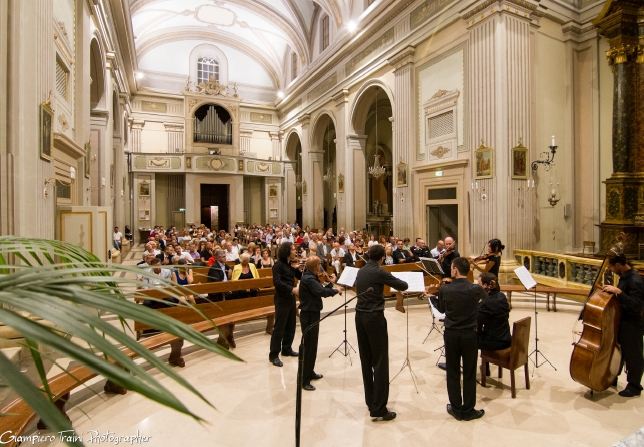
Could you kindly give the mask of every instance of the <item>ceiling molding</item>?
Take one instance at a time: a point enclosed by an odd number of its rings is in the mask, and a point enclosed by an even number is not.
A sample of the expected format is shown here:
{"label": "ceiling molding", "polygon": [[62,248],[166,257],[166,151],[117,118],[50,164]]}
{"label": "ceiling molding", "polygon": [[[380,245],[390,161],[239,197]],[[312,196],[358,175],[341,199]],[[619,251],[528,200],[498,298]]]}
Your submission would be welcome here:
{"label": "ceiling molding", "polygon": [[[226,0],[227,3],[234,4],[255,13],[261,17],[267,18],[271,24],[278,27],[288,36],[291,44],[299,54],[300,60],[304,61],[309,64],[309,56],[306,50],[308,43],[306,36],[306,30],[298,27],[286,17],[278,11],[266,4],[258,0]],[[161,1],[159,0],[133,0],[131,7],[131,15],[133,16],[146,6]]]}
{"label": "ceiling molding", "polygon": [[185,40],[204,40],[210,43],[218,43],[230,46],[248,55],[261,65],[266,71],[272,80],[275,88],[279,89],[281,84],[279,73],[280,69],[268,60],[262,52],[258,51],[252,46],[241,41],[238,36],[226,34],[219,31],[216,33],[209,29],[198,30],[193,27],[173,27],[147,35],[144,41],[138,44],[137,51],[137,57],[139,61],[146,53],[159,46],[167,43]]}

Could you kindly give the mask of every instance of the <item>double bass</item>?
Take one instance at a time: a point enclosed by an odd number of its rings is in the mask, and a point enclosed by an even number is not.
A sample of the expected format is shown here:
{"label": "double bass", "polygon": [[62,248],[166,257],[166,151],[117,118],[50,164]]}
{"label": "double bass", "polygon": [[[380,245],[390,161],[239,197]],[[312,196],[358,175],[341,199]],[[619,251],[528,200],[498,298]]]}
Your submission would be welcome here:
{"label": "double bass", "polygon": [[583,329],[579,340],[575,342],[570,362],[570,374],[573,380],[591,389],[591,393],[595,391],[604,391],[612,385],[619,371],[621,360],[621,348],[617,341],[617,335],[621,313],[619,302],[616,295],[603,292],[599,286],[609,260],[616,253],[621,252],[625,238],[625,233],[620,233],[617,237],[619,242],[609,251],[603,262],[594,284],[584,305],[578,321],[583,319]]}

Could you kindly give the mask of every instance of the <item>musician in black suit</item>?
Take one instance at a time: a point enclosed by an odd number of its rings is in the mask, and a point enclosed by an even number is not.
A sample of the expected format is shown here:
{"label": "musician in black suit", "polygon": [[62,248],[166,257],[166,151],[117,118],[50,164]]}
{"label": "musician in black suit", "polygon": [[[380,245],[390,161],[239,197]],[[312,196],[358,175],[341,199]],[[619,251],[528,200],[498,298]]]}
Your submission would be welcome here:
{"label": "musician in black suit", "polygon": [[[644,369],[643,351],[644,347],[644,281],[638,272],[629,265],[624,254],[620,253],[609,259],[608,268],[614,273],[619,275],[620,279],[617,287],[608,285],[603,287],[603,291],[616,294],[620,304],[621,314],[617,337],[622,349],[622,363],[620,371],[624,365],[627,371],[627,386],[617,394],[623,397],[641,396],[642,388],[641,381]],[[617,378],[614,385],[617,385]]]}
{"label": "musician in black suit", "polygon": [[[384,301],[383,290],[385,284],[400,291],[407,290],[408,284],[380,268],[385,254],[384,246],[374,244],[369,251],[369,261],[358,272],[355,285],[358,296],[358,300],[355,309],[355,319],[365,395],[365,401],[369,409],[371,417],[378,421],[383,420],[393,420],[397,414],[388,410],[387,405],[389,390],[389,375],[387,322],[384,316]],[[374,289],[370,292],[365,293],[370,287]]]}
{"label": "musician in black suit", "polygon": [[392,255],[394,259],[394,263],[397,264],[407,263],[411,263],[415,262],[415,259],[408,249],[404,249],[402,240],[397,240],[397,248]]}
{"label": "musician in black suit", "polygon": [[[232,269],[226,262],[226,250],[217,250],[215,254],[216,259],[208,271],[207,277],[209,282],[225,282],[231,280],[231,275]],[[225,299],[230,299],[232,296],[232,292],[226,292],[222,293],[212,293],[207,296],[212,301],[221,301]]]}
{"label": "musician in black suit", "polygon": [[[478,279],[479,283],[487,292],[487,296],[479,303],[478,310],[478,348],[481,350],[502,350],[510,347],[512,339],[509,322],[510,307],[506,296],[501,292],[496,275],[487,272],[481,274]],[[490,375],[489,368],[489,364],[486,364],[486,375]]]}
{"label": "musician in black suit", "polygon": [[292,261],[297,257],[297,246],[290,242],[284,242],[279,246],[277,255],[278,260],[273,267],[273,284],[275,288],[274,298],[275,312],[275,321],[270,343],[269,361],[275,366],[282,368],[283,364],[279,357],[280,352],[285,356],[297,357],[298,353],[292,349],[292,343],[294,339],[296,326],[296,302],[295,295],[299,295],[299,286],[295,286],[295,278],[301,279],[303,273],[298,269],[291,266]]}
{"label": "musician in black suit", "polygon": [[[299,287],[300,307],[300,320],[302,333],[307,330],[306,329],[320,320],[320,313],[323,308],[322,298],[336,295],[339,291],[333,287],[335,279],[334,275],[331,276],[331,280],[326,286],[322,286],[318,278],[318,273],[320,269],[320,259],[316,256],[310,256],[306,262],[306,269],[302,275]],[[304,341],[303,381],[302,386],[303,390],[312,391],[316,388],[310,384],[311,380],[318,380],[323,378],[323,374],[317,374],[314,369],[317,351],[319,332],[319,325],[315,325],[311,329],[305,336]]]}
{"label": "musician in black suit", "polygon": [[452,261],[460,256],[459,252],[456,249],[456,243],[452,237],[446,237],[444,241],[445,245],[445,251],[438,259],[442,269],[446,276],[451,270]]}
{"label": "musician in black suit", "polygon": [[[459,257],[452,261],[451,269],[452,283],[444,285],[440,288],[438,298],[438,310],[445,315],[444,323],[445,327],[444,336],[447,378],[447,389],[450,402],[447,406],[447,412],[456,419],[469,421],[483,416],[485,410],[475,410],[474,406],[476,402],[476,376],[478,347],[477,338],[477,314],[479,302],[487,297],[485,291],[479,284],[471,284],[467,279],[467,275],[470,269],[468,259]],[[461,358],[463,373],[463,393],[461,394]]]}

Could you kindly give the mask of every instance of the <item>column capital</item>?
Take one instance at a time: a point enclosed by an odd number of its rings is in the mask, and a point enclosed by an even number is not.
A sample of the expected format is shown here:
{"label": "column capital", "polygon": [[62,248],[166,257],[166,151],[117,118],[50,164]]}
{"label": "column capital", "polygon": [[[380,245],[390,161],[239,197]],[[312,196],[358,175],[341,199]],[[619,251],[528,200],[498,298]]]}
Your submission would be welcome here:
{"label": "column capital", "polygon": [[131,124],[131,128],[134,130],[142,130],[145,124],[145,121],[143,120],[132,119],[130,122]]}
{"label": "column capital", "polygon": [[244,137],[248,138],[252,137],[253,131],[252,129],[239,129],[240,137]]}
{"label": "column capital", "polygon": [[311,115],[307,113],[307,114],[302,115],[298,120],[300,123],[302,127],[308,127],[310,124]]}
{"label": "column capital", "polygon": [[175,123],[163,122],[164,127],[166,132],[183,132],[184,130],[184,125],[181,123]]}
{"label": "column capital", "polygon": [[335,103],[336,107],[339,107],[347,103],[348,103],[349,90],[347,89],[342,89],[342,90],[334,95],[333,95],[332,99]]}
{"label": "column capital", "polygon": [[489,18],[495,15],[505,13],[527,21],[532,21],[544,16],[544,11],[538,10],[539,4],[532,0],[480,0],[475,2],[459,12],[461,18],[467,22],[468,28]]}
{"label": "column capital", "polygon": [[280,132],[269,132],[269,135],[272,141],[280,141],[283,134],[283,131],[278,131]]}
{"label": "column capital", "polygon": [[402,68],[408,65],[413,63],[415,52],[415,47],[410,45],[405,48],[388,60],[387,62],[394,67],[394,71],[400,70]]}

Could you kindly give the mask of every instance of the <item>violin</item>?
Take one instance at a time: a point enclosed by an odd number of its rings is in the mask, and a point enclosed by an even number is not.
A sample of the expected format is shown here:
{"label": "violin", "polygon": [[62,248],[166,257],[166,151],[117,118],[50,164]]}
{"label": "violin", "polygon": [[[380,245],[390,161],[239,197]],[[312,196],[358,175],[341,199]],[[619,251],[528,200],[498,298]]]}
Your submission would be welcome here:
{"label": "violin", "polygon": [[441,286],[452,283],[452,278],[446,277],[441,279],[440,283],[429,285],[426,290],[427,290],[426,295],[434,295],[432,296],[438,295]]}
{"label": "violin", "polygon": [[444,258],[450,255],[455,252],[455,249],[454,244],[450,244],[452,245],[448,247],[446,247],[446,249],[443,253],[439,255],[438,260],[439,263],[442,263],[444,260]]}
{"label": "violin", "polygon": [[470,260],[474,263],[483,263],[483,261],[487,262],[488,261],[492,258],[496,256],[496,254],[494,253],[490,253],[488,254],[479,256]]}

